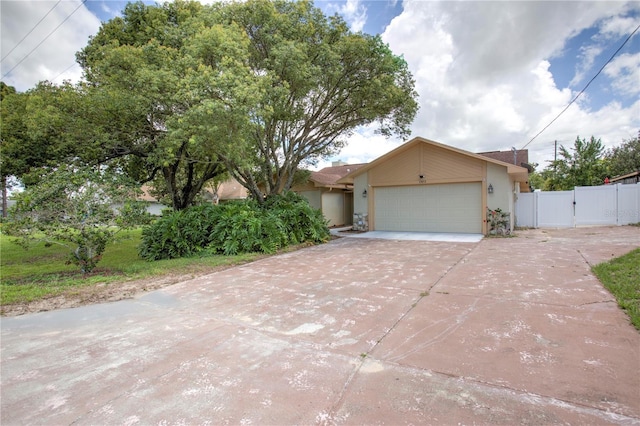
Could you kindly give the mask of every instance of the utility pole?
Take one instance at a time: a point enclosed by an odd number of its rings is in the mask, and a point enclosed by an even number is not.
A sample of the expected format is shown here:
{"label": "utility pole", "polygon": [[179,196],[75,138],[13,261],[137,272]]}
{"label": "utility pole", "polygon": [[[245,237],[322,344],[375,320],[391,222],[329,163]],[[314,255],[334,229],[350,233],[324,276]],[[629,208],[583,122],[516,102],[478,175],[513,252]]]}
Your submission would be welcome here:
{"label": "utility pole", "polygon": [[511,149],[513,153],[514,159],[513,161],[516,166],[517,164],[517,149],[515,147],[511,147],[513,148]]}

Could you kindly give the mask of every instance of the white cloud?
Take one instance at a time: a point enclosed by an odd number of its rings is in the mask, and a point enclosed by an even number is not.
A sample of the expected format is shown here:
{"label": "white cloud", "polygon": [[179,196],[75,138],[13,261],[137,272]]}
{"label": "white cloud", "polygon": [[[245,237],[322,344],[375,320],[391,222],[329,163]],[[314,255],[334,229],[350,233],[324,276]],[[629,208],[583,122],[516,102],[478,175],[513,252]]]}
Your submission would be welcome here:
{"label": "white cloud", "polygon": [[330,3],[326,6],[326,10],[331,14],[336,13],[340,14],[349,25],[351,30],[352,31],[357,32],[362,31],[367,20],[367,10],[362,1],[360,0],[346,0],[346,2],[336,3]]}
{"label": "white cloud", "polygon": [[592,68],[596,58],[602,53],[604,49],[602,45],[596,44],[583,46],[580,49],[580,56],[579,54],[580,61],[576,67],[576,72],[569,84],[570,87],[576,86],[585,80]]}
{"label": "white cloud", "polygon": [[633,54],[626,53],[617,57],[605,67],[604,74],[613,79],[612,87],[623,95],[630,96],[636,96],[640,94],[640,52]]}
{"label": "white cloud", "polygon": [[[558,87],[550,70],[550,61],[563,55],[567,40],[597,23],[601,30],[585,47],[585,57],[608,40],[618,40],[635,28],[640,7],[637,3],[593,2],[445,2],[405,0],[403,13],[393,19],[382,36],[395,53],[404,55],[415,78],[421,108],[412,127],[412,134],[473,151],[520,148],[555,117],[576,94],[570,87]],[[620,102],[613,101],[594,111],[588,110],[588,92],[530,146],[530,160],[541,163],[553,156],[553,140],[570,146],[577,135],[601,137],[608,147],[636,135],[640,125],[640,101],[626,107]],[[80,67],[74,65],[74,53],[86,46],[89,36],[97,32],[101,22],[82,5],[57,31],[3,80],[21,90],[31,89],[39,80],[55,78],[70,67],[56,82],[65,78],[77,81],[81,75]],[[1,50],[4,57],[54,4],[55,0],[1,0]],[[372,126],[355,132],[346,147],[334,158],[354,163],[370,161],[398,146],[403,141],[374,134]],[[30,36],[1,63],[3,76],[79,5],[81,0],[66,0],[61,2]],[[612,78],[610,90],[615,95],[638,96],[639,53],[619,55],[605,70],[602,77]],[[367,17],[366,1],[348,0],[323,9],[341,13],[354,31],[361,30]],[[627,16],[628,8],[636,8],[635,18]]]}
{"label": "white cloud", "polygon": [[[100,6],[102,11],[106,14],[112,17],[121,16],[121,10],[118,8],[112,8],[108,2],[104,1],[103,1]],[[118,6],[120,5],[118,2]]]}
{"label": "white cloud", "polygon": [[[20,91],[27,90],[42,80],[55,79],[59,83],[63,79],[78,80],[81,76],[81,69],[74,65],[75,53],[87,44],[89,36],[96,33],[100,25],[99,20],[78,0],[60,2],[23,42],[19,42],[57,2],[51,1],[10,1],[4,0],[0,2],[1,12],[1,49],[4,57],[6,52],[17,46],[1,63],[2,80]],[[71,16],[60,27],[47,37],[67,16]],[[33,50],[42,40],[45,40],[40,46]],[[79,6],[78,10],[74,11]]]}
{"label": "white cloud", "polygon": [[625,36],[631,33],[638,25],[637,17],[614,15],[605,18],[603,21],[598,38],[608,38]]}
{"label": "white cloud", "polygon": [[[550,60],[564,56],[565,43],[586,29],[600,23],[607,33],[628,31],[631,22],[618,16],[628,11],[628,4],[608,2],[442,2],[405,0],[403,13],[393,19],[382,36],[394,53],[404,55],[415,78],[421,108],[412,126],[412,136],[421,136],[475,152],[521,148],[560,112],[576,94],[570,87],[558,87],[550,70]],[[606,146],[614,146],[635,135],[640,127],[640,102],[625,108],[620,102],[612,101],[596,111],[588,110],[587,93],[528,147],[531,161],[541,163],[552,157],[554,140],[571,147],[576,137],[601,137]],[[607,71],[615,80],[613,87],[625,89],[636,75],[638,57],[621,57]],[[373,137],[366,144],[359,133],[340,155],[364,161],[376,143],[385,148],[384,153],[402,143],[398,140],[382,143]],[[585,50],[586,59],[593,52]]]}

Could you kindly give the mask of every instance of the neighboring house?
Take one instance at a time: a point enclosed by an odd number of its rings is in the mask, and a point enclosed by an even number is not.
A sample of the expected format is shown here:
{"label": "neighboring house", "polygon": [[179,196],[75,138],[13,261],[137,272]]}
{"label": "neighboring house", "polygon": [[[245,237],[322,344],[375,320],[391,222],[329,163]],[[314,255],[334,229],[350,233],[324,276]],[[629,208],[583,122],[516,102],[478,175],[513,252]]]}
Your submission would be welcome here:
{"label": "neighboring house", "polygon": [[155,216],[159,216],[162,215],[162,211],[170,207],[160,203],[155,197],[150,194],[152,188],[146,184],[141,187],[142,195],[137,198],[141,201],[146,201],[148,204],[147,208],[147,212]]}
{"label": "neighboring house", "polygon": [[[528,173],[532,173],[534,171],[534,167],[529,164],[528,153],[527,148],[522,150],[515,150],[515,157],[514,154],[514,150],[506,151],[494,151],[478,153],[480,155],[495,159],[503,162],[517,165],[528,169]],[[521,192],[530,192],[531,188],[528,181],[524,182],[521,182]]]}
{"label": "neighboring house", "polygon": [[341,162],[333,162],[331,167],[326,167],[318,171],[312,171],[308,180],[303,184],[295,185],[292,190],[307,198],[311,206],[322,211],[323,215],[328,221],[330,226],[334,226],[351,225],[353,216],[353,185],[350,183],[337,183],[337,181],[352,172],[365,165],[363,164],[348,164]]}
{"label": "neighboring house", "polygon": [[620,183],[625,184],[635,184],[640,183],[640,169],[639,171],[635,171],[624,175],[614,177],[610,179],[609,183],[612,184],[616,184]]}
{"label": "neighboring house", "polygon": [[[220,202],[243,199],[247,198],[248,193],[245,187],[240,184],[237,180],[231,178],[226,181],[219,184],[217,188],[211,187],[207,187],[202,194],[205,200],[216,204]],[[150,187],[147,185],[143,185],[141,189],[143,193],[139,199],[150,203],[146,210],[153,215],[161,215],[164,209],[171,208],[169,206],[159,203],[157,199],[150,194]]]}
{"label": "neighboring house", "polygon": [[248,193],[247,189],[234,178],[229,178],[229,179],[219,184],[215,193],[211,190],[212,191],[207,190],[207,194],[210,194],[212,201],[217,202],[222,202],[226,201],[246,199],[248,197]]}
{"label": "neighboring house", "polygon": [[418,137],[348,174],[336,183],[341,184],[353,184],[354,200],[354,212],[368,218],[369,230],[478,233],[487,234],[486,209],[499,209],[509,213],[511,230],[514,223],[514,202],[521,187],[520,183],[528,181],[528,170],[522,167]]}
{"label": "neighboring house", "polygon": [[515,164],[522,167],[529,168],[531,167],[528,162],[528,152],[527,148],[522,150],[515,150],[515,158],[513,150],[505,151],[496,151],[482,152],[477,154],[501,161],[505,163]]}

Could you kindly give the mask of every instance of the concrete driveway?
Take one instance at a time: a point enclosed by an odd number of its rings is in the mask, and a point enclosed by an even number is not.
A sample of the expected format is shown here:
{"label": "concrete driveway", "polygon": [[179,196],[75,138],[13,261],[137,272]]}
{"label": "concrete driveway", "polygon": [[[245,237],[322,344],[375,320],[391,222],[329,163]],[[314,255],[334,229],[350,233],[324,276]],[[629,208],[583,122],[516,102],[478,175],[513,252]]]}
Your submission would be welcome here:
{"label": "concrete driveway", "polygon": [[485,239],[477,243],[456,243],[349,238],[244,265],[121,302],[1,319],[1,424],[27,424],[359,424],[640,424],[640,335],[590,271],[590,265],[621,255],[640,245],[640,227],[521,231],[515,239]]}

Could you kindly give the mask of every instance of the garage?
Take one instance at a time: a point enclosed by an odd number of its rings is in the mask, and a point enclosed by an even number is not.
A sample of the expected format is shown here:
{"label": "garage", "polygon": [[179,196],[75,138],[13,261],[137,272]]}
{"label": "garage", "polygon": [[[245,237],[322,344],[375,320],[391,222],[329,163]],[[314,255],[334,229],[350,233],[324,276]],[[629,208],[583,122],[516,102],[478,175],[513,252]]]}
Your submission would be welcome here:
{"label": "garage", "polygon": [[508,215],[508,225],[511,229],[515,223],[514,208],[517,195],[523,186],[528,189],[528,172],[526,168],[422,138],[417,137],[341,178],[337,183],[353,185],[353,213],[362,220],[362,229],[373,231],[410,232],[427,232],[488,234],[492,225],[485,220],[487,210],[499,209]]}
{"label": "garage", "polygon": [[482,186],[480,182],[467,183],[380,187],[375,188],[374,203],[374,210],[376,229],[387,231],[445,232],[466,233],[482,233]]}

